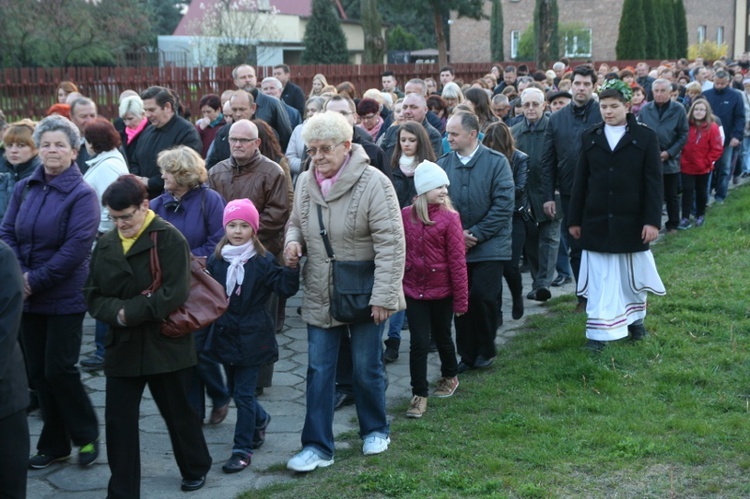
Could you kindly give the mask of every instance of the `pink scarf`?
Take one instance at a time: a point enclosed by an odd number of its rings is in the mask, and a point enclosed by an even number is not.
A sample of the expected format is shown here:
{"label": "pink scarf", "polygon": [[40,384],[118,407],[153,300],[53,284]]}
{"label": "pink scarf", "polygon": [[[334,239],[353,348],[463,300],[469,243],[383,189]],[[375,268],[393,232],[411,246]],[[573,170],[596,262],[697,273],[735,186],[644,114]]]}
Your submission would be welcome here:
{"label": "pink scarf", "polygon": [[148,120],[144,117],[143,119],[136,129],[132,129],[128,127],[125,128],[125,132],[127,137],[127,144],[130,144],[135,137],[143,130],[148,123]]}
{"label": "pink scarf", "polygon": [[328,193],[342,173],[348,164],[352,155],[348,153],[344,160],[343,164],[337,173],[333,177],[329,178],[323,177],[315,168],[314,171],[316,180],[320,188],[324,198],[327,198]]}
{"label": "pink scarf", "polygon": [[372,127],[374,128],[368,129],[366,127],[359,125],[372,136],[373,140],[377,139],[377,137],[384,122],[382,116],[378,116],[378,119],[376,125]]}

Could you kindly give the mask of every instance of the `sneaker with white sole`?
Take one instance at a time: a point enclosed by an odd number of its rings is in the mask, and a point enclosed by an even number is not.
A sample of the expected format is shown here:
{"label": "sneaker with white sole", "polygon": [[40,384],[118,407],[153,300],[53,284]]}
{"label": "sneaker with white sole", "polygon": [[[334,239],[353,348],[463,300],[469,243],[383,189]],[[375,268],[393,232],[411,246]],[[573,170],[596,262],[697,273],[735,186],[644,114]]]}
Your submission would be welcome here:
{"label": "sneaker with white sole", "polygon": [[459,381],[457,376],[447,378],[449,377],[441,377],[437,383],[437,387],[434,392],[434,396],[441,398],[444,398],[452,396],[459,385]]}
{"label": "sneaker with white sole", "polygon": [[298,472],[308,472],[320,467],[328,467],[334,463],[334,459],[327,460],[321,457],[312,449],[304,449],[288,461],[287,465],[287,469]]}
{"label": "sneaker with white sole", "polygon": [[410,406],[406,413],[406,418],[421,418],[426,411],[427,407],[427,397],[423,397],[414,395],[410,402]]}
{"label": "sneaker with white sole", "polygon": [[379,454],[387,450],[390,443],[390,438],[388,437],[383,438],[383,437],[376,435],[372,435],[364,438],[363,451],[364,456]]}

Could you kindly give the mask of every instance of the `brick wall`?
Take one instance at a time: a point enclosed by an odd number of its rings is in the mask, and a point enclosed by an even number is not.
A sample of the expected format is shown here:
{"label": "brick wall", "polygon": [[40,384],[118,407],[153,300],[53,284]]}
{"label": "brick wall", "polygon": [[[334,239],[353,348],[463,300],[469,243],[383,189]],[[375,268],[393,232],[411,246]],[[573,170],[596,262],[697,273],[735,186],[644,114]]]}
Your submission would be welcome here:
{"label": "brick wall", "polygon": [[[596,60],[614,60],[621,11],[624,0],[558,0],[559,23],[579,23],[591,28],[593,37],[592,58]],[[706,0],[684,0],[687,13],[689,44],[697,42],[698,25],[706,25],[707,39],[716,41],[717,27],[724,26],[724,42],[729,44],[731,57],[734,37],[734,0],[712,0],[708,9]],[[491,62],[489,41],[490,25],[488,20],[477,21],[468,19],[458,19],[453,12],[450,29],[451,35],[450,57],[452,62]],[[516,30],[522,33],[532,23],[535,0],[502,0],[504,23],[504,48],[506,60],[510,60],[511,48],[511,31]],[[484,9],[487,16],[491,14],[491,2],[486,0]]]}

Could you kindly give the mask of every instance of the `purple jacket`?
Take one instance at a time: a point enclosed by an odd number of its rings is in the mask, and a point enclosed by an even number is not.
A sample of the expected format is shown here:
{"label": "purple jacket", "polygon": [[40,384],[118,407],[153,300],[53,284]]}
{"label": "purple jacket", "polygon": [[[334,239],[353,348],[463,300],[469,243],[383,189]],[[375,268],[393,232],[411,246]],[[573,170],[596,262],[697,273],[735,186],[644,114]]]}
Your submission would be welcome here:
{"label": "purple jacket", "polygon": [[223,220],[223,212],[226,202],[220,194],[207,186],[203,185],[189,191],[177,202],[169,192],[165,192],[151,201],[150,206],[153,211],[178,229],[187,240],[192,254],[199,257],[203,256],[208,257],[212,254],[216,246],[224,235]]}
{"label": "purple jacket", "polygon": [[43,167],[35,169],[31,176],[17,183],[0,229],[0,237],[13,249],[24,273],[28,273],[32,293],[24,303],[24,311],[46,315],[59,315],[85,312],[87,308],[82,289],[88,274],[90,253],[99,223],[100,213],[96,192],[85,182],[78,167],[75,163],[47,184]]}

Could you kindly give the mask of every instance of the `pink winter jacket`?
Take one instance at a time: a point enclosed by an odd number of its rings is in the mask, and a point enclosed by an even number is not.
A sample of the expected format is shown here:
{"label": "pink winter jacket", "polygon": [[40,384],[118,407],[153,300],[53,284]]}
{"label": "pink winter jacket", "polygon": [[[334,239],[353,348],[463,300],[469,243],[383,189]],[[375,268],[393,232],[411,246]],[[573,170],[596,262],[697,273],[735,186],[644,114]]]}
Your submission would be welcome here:
{"label": "pink winter jacket", "polygon": [[429,219],[435,221],[435,225],[425,225],[411,214],[412,206],[401,209],[406,239],[406,265],[403,284],[405,296],[413,299],[428,300],[442,299],[453,296],[453,308],[455,313],[466,313],[468,309],[468,282],[463,231],[459,214],[445,209],[438,205],[429,205]]}

